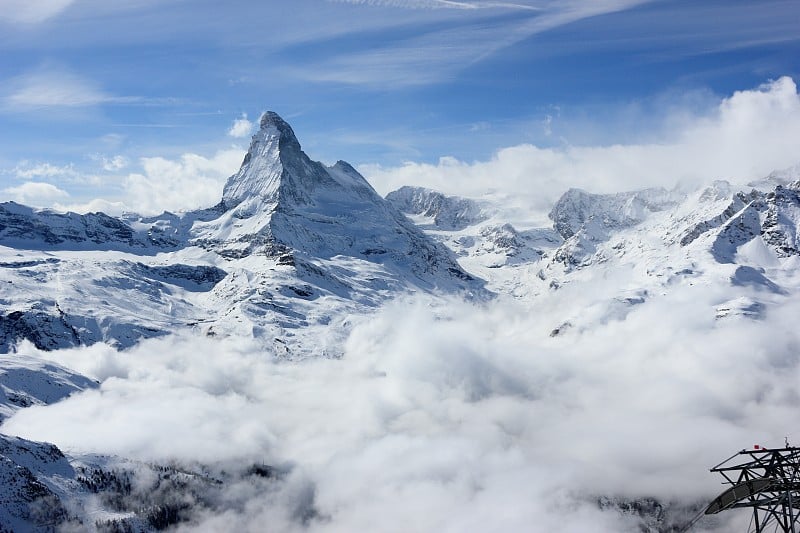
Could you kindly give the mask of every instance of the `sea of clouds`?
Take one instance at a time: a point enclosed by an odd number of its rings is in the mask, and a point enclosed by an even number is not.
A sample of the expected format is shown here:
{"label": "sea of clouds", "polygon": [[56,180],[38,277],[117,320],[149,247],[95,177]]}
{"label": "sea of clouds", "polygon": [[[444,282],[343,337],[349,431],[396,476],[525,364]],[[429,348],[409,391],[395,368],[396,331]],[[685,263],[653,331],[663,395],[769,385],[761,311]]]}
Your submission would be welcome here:
{"label": "sea of clouds", "polygon": [[[55,443],[67,452],[113,454],[142,461],[169,462],[220,470],[251,464],[274,465],[287,474],[271,485],[245,479],[225,486],[221,505],[198,510],[184,529],[196,531],[535,531],[602,532],[639,531],[639,518],[597,503],[603,496],[619,502],[654,497],[684,521],[723,489],[707,468],[753,443],[776,447],[797,432],[800,301],[791,296],[777,297],[761,320],[740,317],[715,318],[714,307],[730,290],[713,284],[678,287],[632,308],[630,312],[552,338],[548,333],[564,318],[597,305],[613,279],[565,286],[525,302],[501,297],[487,304],[421,296],[395,301],[353,328],[341,358],[283,362],[248,339],[208,339],[184,334],[146,341],[124,353],[102,345],[43,354],[26,344],[19,353],[52,359],[102,381],[100,389],[85,391],[53,406],[22,409],[0,428],[2,432]],[[745,530],[747,512],[700,524],[698,531]]]}

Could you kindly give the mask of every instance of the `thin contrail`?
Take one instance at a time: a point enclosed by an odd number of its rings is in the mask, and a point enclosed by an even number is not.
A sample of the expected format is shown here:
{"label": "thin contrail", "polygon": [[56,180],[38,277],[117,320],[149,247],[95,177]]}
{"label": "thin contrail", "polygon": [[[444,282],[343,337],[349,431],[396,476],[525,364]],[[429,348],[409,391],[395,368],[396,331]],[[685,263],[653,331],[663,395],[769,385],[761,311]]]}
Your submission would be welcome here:
{"label": "thin contrail", "polygon": [[331,0],[338,2],[356,4],[364,4],[382,6],[430,9],[444,8],[459,9],[489,9],[494,8],[517,9],[540,11],[544,8],[524,4],[504,2],[481,1],[473,2],[462,0]]}

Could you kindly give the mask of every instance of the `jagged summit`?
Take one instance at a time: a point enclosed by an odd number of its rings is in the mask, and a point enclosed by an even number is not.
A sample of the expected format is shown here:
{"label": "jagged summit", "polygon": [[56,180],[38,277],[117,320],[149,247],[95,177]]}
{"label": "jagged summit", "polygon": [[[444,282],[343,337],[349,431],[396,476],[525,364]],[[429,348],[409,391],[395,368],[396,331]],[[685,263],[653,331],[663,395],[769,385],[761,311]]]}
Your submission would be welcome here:
{"label": "jagged summit", "polygon": [[307,201],[307,195],[300,194],[309,183],[292,183],[282,186],[284,181],[303,177],[324,179],[323,173],[304,154],[291,126],[276,113],[270,111],[264,114],[260,122],[260,129],[252,138],[248,151],[238,172],[229,178],[223,190],[223,202],[227,208],[234,207],[247,200],[256,200],[262,202],[274,202],[287,199],[283,197],[288,191],[294,200]]}
{"label": "jagged summit", "polygon": [[237,216],[248,219],[254,212],[270,212],[278,206],[285,208],[323,204],[334,196],[345,196],[354,195],[362,198],[377,194],[363,177],[350,164],[340,161],[330,167],[312,160],[303,152],[291,126],[276,113],[270,111],[264,114],[260,122],[260,129],[253,137],[248,151],[238,172],[229,178],[224,188],[222,202],[226,209],[237,208]]}
{"label": "jagged summit", "polygon": [[273,111],[266,111],[262,116],[260,120],[260,129],[264,129],[272,127],[278,130],[286,140],[288,142],[295,142],[299,147],[299,144],[292,128],[280,115]]}
{"label": "jagged summit", "polygon": [[438,286],[457,280],[459,284],[470,278],[460,268],[450,252],[427,237],[387,201],[383,199],[351,165],[342,160],[329,167],[311,160],[302,150],[291,127],[277,113],[269,112],[263,116],[239,171],[230,177],[224,189],[222,202],[226,212],[218,219],[198,227],[197,242],[228,257],[244,257],[258,252],[271,256],[300,255],[322,259],[345,256],[382,264],[391,270],[407,272],[419,281]]}
{"label": "jagged summit", "polygon": [[[311,160],[302,150],[290,126],[275,113],[266,113],[261,121],[261,128],[253,137],[250,148],[238,172],[229,179],[225,187],[220,214],[216,218],[194,223],[191,243],[231,260],[262,257],[282,267],[291,266],[299,279],[324,293],[330,291],[352,300],[379,302],[382,296],[406,290],[428,290],[465,292],[484,296],[483,281],[472,277],[462,269],[451,251],[425,234],[389,202],[381,197],[355,168],[341,160],[330,167]],[[358,272],[371,272],[364,280]]]}

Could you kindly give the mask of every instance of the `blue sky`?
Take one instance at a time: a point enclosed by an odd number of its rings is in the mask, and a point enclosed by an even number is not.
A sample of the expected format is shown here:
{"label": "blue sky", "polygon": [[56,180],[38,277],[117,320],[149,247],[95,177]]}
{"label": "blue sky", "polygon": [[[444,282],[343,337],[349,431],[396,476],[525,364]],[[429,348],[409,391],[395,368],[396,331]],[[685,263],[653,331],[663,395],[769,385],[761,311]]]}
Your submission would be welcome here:
{"label": "blue sky", "polygon": [[190,201],[208,202],[206,196],[186,194],[174,205],[146,201],[148,184],[174,178],[176,198],[182,186],[195,180],[198,190],[217,190],[222,176],[235,170],[248,139],[247,121],[254,122],[263,110],[273,109],[289,120],[310,156],[330,163],[342,158],[364,169],[401,167],[404,163],[435,164],[445,155],[466,163],[489,160],[504,148],[525,144],[543,148],[665,142],[682,120],[699,121],[718,112],[725,99],[782,77],[800,81],[800,4],[797,0],[765,1],[573,0],[339,0],[248,1],[182,0],[0,0],[0,200],[17,199],[40,205],[77,206],[96,197],[131,209],[187,208]]}

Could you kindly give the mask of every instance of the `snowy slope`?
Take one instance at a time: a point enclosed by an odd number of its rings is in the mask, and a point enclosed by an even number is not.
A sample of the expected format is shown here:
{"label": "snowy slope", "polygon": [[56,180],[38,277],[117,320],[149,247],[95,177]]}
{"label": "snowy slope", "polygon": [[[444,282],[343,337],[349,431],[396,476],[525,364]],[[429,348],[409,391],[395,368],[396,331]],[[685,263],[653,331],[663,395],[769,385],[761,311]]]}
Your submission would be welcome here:
{"label": "snowy slope", "polygon": [[[0,434],[0,526],[14,532],[46,531],[71,519],[71,514],[64,504],[64,499],[71,500],[79,489],[75,479],[75,472],[64,454],[54,444],[31,441],[13,436]],[[20,409],[51,404],[84,390],[98,387],[99,383],[57,364],[29,355],[20,353],[0,356],[0,422]]]}
{"label": "snowy slope", "polygon": [[0,355],[0,422],[17,410],[23,408],[35,405],[45,405],[54,403],[67,397],[71,394],[90,388],[94,388],[98,386],[97,382],[54,363],[31,356],[19,354]]}
{"label": "snowy slope", "polygon": [[[360,315],[398,294],[415,291],[461,293],[471,297],[487,297],[481,281],[465,272],[448,249],[430,238],[376,192],[359,173],[344,161],[328,167],[307,158],[290,126],[275,113],[266,113],[239,171],[228,179],[218,206],[193,212],[146,217],[129,214],[117,219],[98,213],[83,215],[37,210],[11,203],[0,206],[0,271],[4,275],[0,290],[0,351],[8,352],[19,339],[27,339],[43,350],[103,342],[125,349],[143,339],[187,328],[209,335],[244,335],[258,338],[290,355],[336,353],[335,345],[345,338],[349,315]],[[315,328],[326,342],[303,346],[297,328]]]}
{"label": "snowy slope", "polygon": [[[487,288],[540,306],[544,299],[558,303],[550,326],[553,336],[602,326],[609,320],[619,320],[647,300],[667,295],[674,287],[696,284],[717,287],[722,296],[705,312],[720,319],[737,315],[757,319],[763,317],[771,305],[796,293],[797,281],[793,273],[800,258],[798,235],[800,228],[800,180],[784,185],[784,179],[764,190],[735,191],[728,182],[718,181],[692,192],[652,189],[612,194],[594,194],[571,188],[556,202],[550,213],[552,228],[527,226],[521,231],[503,220],[513,215],[505,212],[502,204],[480,199],[459,199],[420,189],[404,188],[388,196],[428,233],[454,250],[465,269],[487,280]],[[443,206],[470,205],[479,205],[486,216],[444,227],[435,222],[435,216],[447,209]],[[558,297],[557,291],[569,285],[569,296]],[[773,173],[759,183],[771,183],[778,173]],[[791,168],[780,175],[790,175]]]}
{"label": "snowy slope", "polygon": [[[634,307],[652,298],[668,297],[676,287],[698,285],[711,288],[720,295],[706,313],[722,318],[738,315],[756,319],[762,318],[774,304],[785,301],[797,292],[796,266],[800,257],[797,251],[799,185],[779,186],[768,192],[751,191],[736,192],[725,182],[715,182],[710,186],[688,194],[673,206],[649,213],[642,220],[609,233],[605,223],[598,224],[594,218],[587,219],[572,236],[543,264],[538,276],[551,287],[557,288],[566,284],[585,283],[605,277],[612,279],[620,278],[617,289],[607,286],[607,293],[598,296],[597,306],[587,311],[573,311],[572,316],[564,316],[562,323],[589,325],[624,316]],[[579,250],[580,261],[564,260],[576,257],[575,236],[590,244]]]}
{"label": "snowy slope", "polygon": [[57,447],[51,444],[34,442],[19,438],[0,434],[0,503],[0,525],[7,531],[18,533],[49,531],[69,519],[69,514],[60,497],[57,487],[66,479],[74,477],[74,472],[68,461]]}
{"label": "snowy slope", "polygon": [[[496,269],[506,265],[525,264],[536,261],[548,250],[560,244],[564,239],[551,228],[541,228],[523,218],[510,224],[508,211],[501,203],[486,198],[476,199],[447,195],[426,188],[405,186],[388,194],[385,198],[409,217],[429,235],[444,244],[453,251],[467,271],[474,272],[487,268]],[[486,277],[486,272],[480,272],[479,276]]]}
{"label": "snowy slope", "polygon": [[8,352],[19,339],[28,339],[41,349],[54,349],[106,341],[121,348],[130,347],[140,339],[162,335],[189,322],[207,319],[208,311],[197,307],[192,301],[197,295],[209,291],[226,273],[212,265],[186,264],[173,254],[155,259],[130,253],[20,250],[0,246],[0,268],[4,281],[0,286],[0,300],[3,304],[3,312],[0,316],[0,350]]}
{"label": "snowy slope", "polygon": [[549,215],[553,221],[554,229],[566,240],[553,257],[566,265],[580,265],[596,251],[597,244],[607,240],[612,233],[635,226],[645,220],[649,214],[675,206],[679,200],[678,196],[663,189],[649,189],[633,192],[601,195],[588,193],[579,189],[570,189],[557,201]]}
{"label": "snowy slope", "polygon": [[137,230],[120,220],[101,213],[92,213],[84,215],[69,212],[61,213],[45,209],[35,209],[12,202],[0,203],[0,242],[7,246],[26,249],[49,250],[128,250],[143,254],[151,254],[161,250],[174,249],[181,245],[179,241],[146,228]]}

